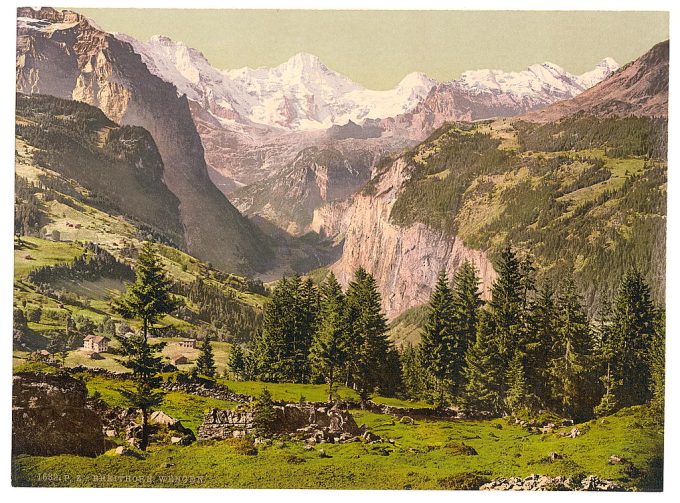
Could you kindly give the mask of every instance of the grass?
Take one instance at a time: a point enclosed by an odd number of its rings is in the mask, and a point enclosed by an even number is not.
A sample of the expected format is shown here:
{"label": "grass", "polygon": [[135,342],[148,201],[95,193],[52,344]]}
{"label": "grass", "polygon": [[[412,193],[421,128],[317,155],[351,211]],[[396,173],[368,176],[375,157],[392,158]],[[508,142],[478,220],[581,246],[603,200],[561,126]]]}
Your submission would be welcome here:
{"label": "grass", "polygon": [[14,278],[20,278],[25,277],[30,271],[38,267],[58,264],[72,261],[83,253],[83,248],[78,245],[73,243],[59,242],[33,237],[25,236],[21,238],[23,245],[18,248],[15,244],[14,255]]}
{"label": "grass", "polygon": [[[232,390],[238,393],[256,397],[260,396],[264,388],[268,389],[272,396],[273,400],[278,401],[297,402],[303,399],[306,401],[322,402],[327,400],[328,396],[327,386],[322,384],[267,383],[256,381],[235,381],[220,379],[219,382],[227,386]],[[356,392],[344,386],[340,386],[336,391],[340,399],[355,400],[359,398]]]}
{"label": "grass", "polygon": [[[237,404],[230,401],[204,397],[177,392],[170,392],[165,395],[163,402],[158,408],[172,417],[181,421],[183,425],[196,432],[203,420],[203,413],[211,408],[228,409],[234,408]],[[96,394],[111,407],[129,407],[130,405],[121,394],[120,390],[132,387],[131,381],[122,380],[116,381],[100,376],[86,376],[86,383],[90,396]]]}
{"label": "grass", "polygon": [[[605,423],[594,421],[582,427],[586,433],[574,439],[551,435],[531,434],[516,426],[510,426],[501,420],[473,421],[419,421],[412,425],[396,423],[392,417],[360,411],[354,412],[358,424],[366,423],[372,431],[395,442],[369,445],[360,443],[322,445],[328,457],[320,457],[318,449],[305,451],[301,442],[275,442],[269,446],[257,446],[257,455],[247,454],[233,442],[200,442],[187,447],[168,446],[149,453],[141,459],[103,455],[93,459],[74,456],[37,457],[19,456],[13,460],[13,480],[15,485],[82,486],[230,487],[241,488],[430,489],[450,488],[452,479],[476,472],[488,479],[533,474],[579,476],[594,474],[626,485],[642,484],[641,478],[631,479],[624,473],[622,465],[608,465],[607,460],[613,454],[624,456],[644,471],[662,449],[662,430],[644,423],[644,410],[639,407],[626,410],[606,419]],[[468,455],[456,447],[462,444],[472,447],[479,455]],[[565,456],[552,463],[544,461],[552,451]],[[40,479],[40,474],[52,474],[49,480]]]}

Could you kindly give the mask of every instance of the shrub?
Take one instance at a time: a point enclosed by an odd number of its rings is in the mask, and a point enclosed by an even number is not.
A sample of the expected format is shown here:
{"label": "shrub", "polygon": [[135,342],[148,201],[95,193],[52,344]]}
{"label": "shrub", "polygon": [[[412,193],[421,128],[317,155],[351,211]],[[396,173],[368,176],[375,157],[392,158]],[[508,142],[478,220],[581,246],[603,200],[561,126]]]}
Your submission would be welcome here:
{"label": "shrub", "polygon": [[258,454],[258,451],[250,437],[240,437],[238,438],[229,438],[225,440],[225,444],[229,445],[236,453],[244,455],[254,456]]}

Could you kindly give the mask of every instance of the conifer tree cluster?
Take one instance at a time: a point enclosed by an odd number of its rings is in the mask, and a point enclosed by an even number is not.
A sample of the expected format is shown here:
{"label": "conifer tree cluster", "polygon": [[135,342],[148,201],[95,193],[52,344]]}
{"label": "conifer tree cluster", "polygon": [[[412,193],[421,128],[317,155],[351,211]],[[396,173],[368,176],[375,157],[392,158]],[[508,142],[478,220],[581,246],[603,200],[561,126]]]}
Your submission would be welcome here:
{"label": "conifer tree cluster", "polygon": [[662,314],[651,299],[650,289],[639,271],[634,268],[625,275],[611,307],[604,309],[597,324],[588,318],[584,303],[572,279],[566,277],[556,290],[549,284],[537,286],[534,281],[534,268],[530,259],[522,259],[508,246],[502,252],[496,268],[498,276],[491,289],[490,299],[484,304],[480,298],[476,273],[472,264],[464,263],[450,283],[445,273],[440,273],[428,306],[427,318],[419,347],[407,346],[400,356],[405,395],[412,398],[431,399],[440,405],[455,404],[471,410],[499,414],[531,415],[543,410],[549,410],[566,417],[581,419],[609,414],[622,407],[651,402],[657,411],[663,412],[664,376],[664,334]]}
{"label": "conifer tree cluster", "polygon": [[311,279],[303,280],[298,276],[282,279],[272,292],[271,301],[265,306],[262,332],[256,338],[252,350],[246,351],[239,347],[230,358],[230,371],[234,376],[256,378],[264,381],[305,383],[322,381],[328,385],[329,400],[333,399],[337,385],[341,384],[354,388],[364,400],[373,393],[392,394],[401,388],[400,356],[387,338],[387,321],[381,310],[381,300],[374,278],[360,267],[345,292],[331,272],[317,289]]}

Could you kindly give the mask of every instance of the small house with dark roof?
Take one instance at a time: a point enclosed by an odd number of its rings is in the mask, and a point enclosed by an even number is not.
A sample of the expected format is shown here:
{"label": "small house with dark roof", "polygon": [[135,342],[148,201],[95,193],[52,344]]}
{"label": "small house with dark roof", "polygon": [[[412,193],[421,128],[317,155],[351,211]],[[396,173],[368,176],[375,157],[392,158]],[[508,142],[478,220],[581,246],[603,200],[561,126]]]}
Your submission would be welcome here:
{"label": "small house with dark roof", "polygon": [[189,362],[188,358],[186,356],[182,355],[171,356],[170,360],[173,365],[188,364]]}

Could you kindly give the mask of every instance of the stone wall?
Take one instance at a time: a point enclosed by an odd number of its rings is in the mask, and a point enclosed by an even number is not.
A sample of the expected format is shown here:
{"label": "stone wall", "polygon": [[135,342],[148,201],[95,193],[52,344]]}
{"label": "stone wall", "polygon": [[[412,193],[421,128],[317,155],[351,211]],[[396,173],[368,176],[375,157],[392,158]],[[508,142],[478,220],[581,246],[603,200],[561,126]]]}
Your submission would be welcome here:
{"label": "stone wall", "polygon": [[[287,404],[274,406],[275,418],[272,434],[291,434],[298,435],[302,439],[308,439],[313,438],[317,441],[345,441],[360,435],[364,430],[358,427],[351,413],[336,406],[318,406],[314,404]],[[243,407],[235,410],[226,410],[212,409],[205,414],[203,424],[199,427],[198,434],[199,439],[212,439],[217,440],[254,434],[255,430],[254,424],[255,420],[254,413],[250,410]]]}

